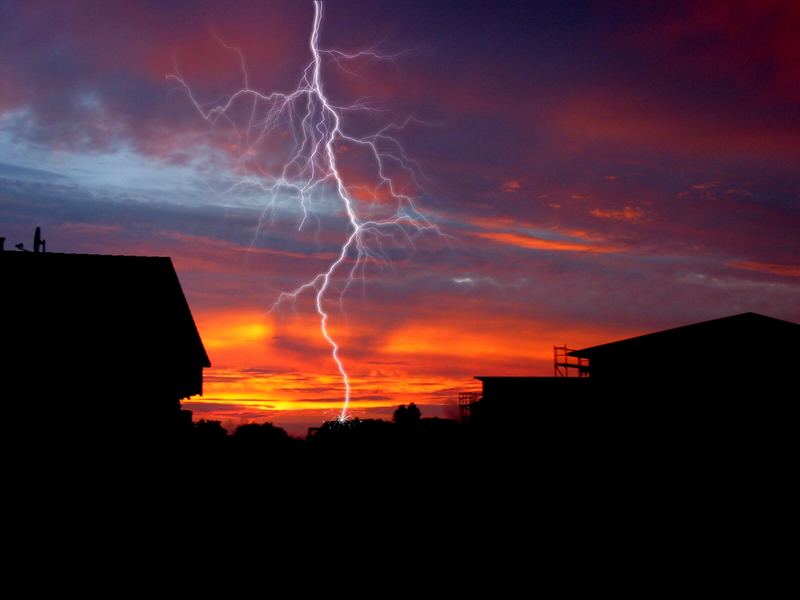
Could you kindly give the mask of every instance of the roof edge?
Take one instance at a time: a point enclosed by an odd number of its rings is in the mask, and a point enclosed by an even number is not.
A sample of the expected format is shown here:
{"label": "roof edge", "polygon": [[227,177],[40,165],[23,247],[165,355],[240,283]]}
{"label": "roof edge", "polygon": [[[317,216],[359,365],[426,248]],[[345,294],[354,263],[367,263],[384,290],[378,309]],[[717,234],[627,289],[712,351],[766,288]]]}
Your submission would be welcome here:
{"label": "roof edge", "polygon": [[599,350],[603,350],[609,347],[630,342],[677,331],[690,329],[695,327],[730,320],[756,317],[760,319],[778,323],[800,327],[800,324],[770,316],[748,311],[749,312],[740,313],[693,323],[689,324],[630,337],[569,352],[568,356],[583,358],[588,358],[592,354]]}

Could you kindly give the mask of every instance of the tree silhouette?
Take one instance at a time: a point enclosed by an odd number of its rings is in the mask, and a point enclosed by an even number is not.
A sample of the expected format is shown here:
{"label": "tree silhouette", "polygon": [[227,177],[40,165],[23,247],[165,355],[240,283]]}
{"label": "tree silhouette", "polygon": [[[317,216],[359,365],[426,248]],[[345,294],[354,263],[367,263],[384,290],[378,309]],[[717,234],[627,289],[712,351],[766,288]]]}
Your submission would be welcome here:
{"label": "tree silhouette", "polygon": [[226,430],[222,426],[220,421],[216,420],[211,420],[201,419],[194,423],[194,429],[195,437],[205,443],[212,444],[220,444],[224,442],[228,435]]}
{"label": "tree silhouette", "polygon": [[415,403],[410,403],[408,406],[402,405],[396,409],[393,415],[393,421],[399,428],[406,429],[415,429],[421,418],[421,412]]}
{"label": "tree silhouette", "polygon": [[255,423],[240,425],[233,434],[233,440],[234,448],[244,456],[253,458],[278,451],[287,451],[292,441],[285,430],[270,423],[266,422],[261,424]]}

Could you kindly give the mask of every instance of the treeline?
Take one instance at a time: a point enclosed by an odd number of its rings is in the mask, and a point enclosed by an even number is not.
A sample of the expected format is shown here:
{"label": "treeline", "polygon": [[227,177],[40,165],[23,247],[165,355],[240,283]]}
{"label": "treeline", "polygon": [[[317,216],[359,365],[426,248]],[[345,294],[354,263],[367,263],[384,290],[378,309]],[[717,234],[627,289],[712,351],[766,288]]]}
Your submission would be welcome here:
{"label": "treeline", "polygon": [[311,429],[305,439],[291,437],[285,430],[268,422],[243,424],[230,433],[217,421],[201,419],[193,423],[183,442],[184,448],[205,461],[273,461],[277,459],[321,459],[332,454],[353,453],[365,456],[381,453],[426,451],[431,452],[446,448],[452,448],[462,442],[466,432],[460,423],[451,419],[423,418],[419,408],[413,403],[397,407],[391,421],[355,418],[345,421],[327,421],[317,428]]}
{"label": "treeline", "polygon": [[[417,406],[411,404],[397,408],[391,421],[353,418],[344,422],[330,421],[312,429],[305,439],[290,437],[285,430],[270,423],[241,424],[232,432],[226,431],[218,421],[200,420],[191,424],[191,431],[179,443],[175,457],[176,469],[183,475],[188,474],[207,488],[225,487],[234,481],[238,487],[252,486],[257,497],[266,489],[295,490],[321,489],[356,490],[376,484],[384,484],[396,490],[420,489],[421,481],[433,481],[437,485],[451,486],[463,474],[464,454],[477,454],[474,432],[454,419],[424,418]],[[475,461],[467,461],[473,468]]]}

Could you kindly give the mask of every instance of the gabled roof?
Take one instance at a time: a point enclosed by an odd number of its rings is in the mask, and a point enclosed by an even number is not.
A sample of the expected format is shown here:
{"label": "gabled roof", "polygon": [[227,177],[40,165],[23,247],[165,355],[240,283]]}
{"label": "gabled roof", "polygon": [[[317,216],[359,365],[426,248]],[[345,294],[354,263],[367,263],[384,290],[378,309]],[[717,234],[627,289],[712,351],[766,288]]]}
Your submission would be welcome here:
{"label": "gabled roof", "polygon": [[795,343],[800,344],[800,325],[795,323],[751,312],[734,315],[697,323],[595,346],[571,352],[570,356],[591,358],[593,356],[623,352],[662,350],[670,351],[686,348],[693,344],[701,344],[712,345],[724,352],[727,345],[743,340],[753,340],[777,336],[785,340],[793,339]]}
{"label": "gabled roof", "polygon": [[72,336],[71,343],[77,353],[101,342],[105,347],[98,350],[145,363],[154,355],[210,367],[210,362],[170,258],[158,257],[19,252],[0,252],[0,278],[3,284],[0,319],[14,322],[44,337],[40,342],[65,352],[60,339]]}

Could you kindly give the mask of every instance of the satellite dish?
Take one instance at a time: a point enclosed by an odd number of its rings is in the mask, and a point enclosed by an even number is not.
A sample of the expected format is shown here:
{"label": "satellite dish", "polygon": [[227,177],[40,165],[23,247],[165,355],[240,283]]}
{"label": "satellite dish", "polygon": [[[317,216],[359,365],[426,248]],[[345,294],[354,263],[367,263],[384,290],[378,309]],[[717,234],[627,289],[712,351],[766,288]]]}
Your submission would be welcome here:
{"label": "satellite dish", "polygon": [[41,229],[38,225],[35,230],[33,246],[34,248],[34,252],[36,253],[40,252],[40,247],[42,252],[45,252],[46,241],[41,239]]}
{"label": "satellite dish", "polygon": [[23,243],[19,243],[14,246],[19,250],[23,251],[24,249],[24,245]]}

